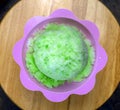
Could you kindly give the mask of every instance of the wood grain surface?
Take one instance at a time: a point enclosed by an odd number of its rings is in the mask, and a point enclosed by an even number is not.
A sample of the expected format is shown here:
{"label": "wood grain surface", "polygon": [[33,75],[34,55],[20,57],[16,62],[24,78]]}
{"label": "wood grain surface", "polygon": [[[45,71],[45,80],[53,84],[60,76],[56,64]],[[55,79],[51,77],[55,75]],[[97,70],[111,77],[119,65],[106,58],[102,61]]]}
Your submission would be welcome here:
{"label": "wood grain surface", "polygon": [[[0,26],[0,83],[3,88],[9,97],[20,107],[25,110],[94,110],[96,109],[106,101],[111,95],[115,89],[117,85],[120,80],[120,48],[119,50],[120,44],[120,29],[118,24],[112,15],[108,10],[100,1],[96,0],[21,0],[18,4],[13,7],[5,17],[1,23]],[[49,101],[39,92],[34,92],[26,90],[21,84],[19,79],[20,69],[13,59],[12,54],[12,49],[14,45],[18,40],[22,38],[25,24],[28,19],[34,16],[47,16],[55,10],[61,8],[65,8],[70,10],[73,11],[78,18],[93,21],[98,26],[100,33],[100,42],[107,52],[108,56],[108,62],[106,67],[100,72],[99,73],[96,78],[96,84],[93,90],[89,94],[82,96],[75,95],[71,95],[68,99],[60,103],[54,103]]]}

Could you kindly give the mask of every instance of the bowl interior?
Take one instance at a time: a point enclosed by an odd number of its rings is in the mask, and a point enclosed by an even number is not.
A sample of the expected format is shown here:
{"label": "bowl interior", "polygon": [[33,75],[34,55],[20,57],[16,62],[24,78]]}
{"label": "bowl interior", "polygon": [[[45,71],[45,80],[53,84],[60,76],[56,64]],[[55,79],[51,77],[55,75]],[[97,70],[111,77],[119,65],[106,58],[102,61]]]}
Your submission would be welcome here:
{"label": "bowl interior", "polygon": [[32,81],[33,81],[38,85],[44,89],[46,89],[50,91],[57,92],[65,92],[70,91],[79,87],[84,83],[86,82],[91,75],[90,73],[89,77],[80,82],[74,83],[76,82],[66,83],[63,85],[56,88],[54,88],[50,89],[44,86],[35,80],[36,79],[32,77],[29,73],[26,67],[25,61],[25,57],[27,49],[27,46],[26,45],[29,38],[34,37],[34,33],[38,31],[38,30],[42,30],[46,24],[51,23],[64,24],[76,27],[77,28],[83,33],[86,38],[90,40],[94,48],[95,48],[95,41],[93,37],[89,31],[89,30],[86,29],[86,27],[84,27],[81,23],[74,20],[68,18],[59,17],[55,18],[49,18],[46,20],[42,22],[41,22],[33,28],[26,38],[24,44],[22,53],[23,63],[24,67],[26,71],[26,74],[28,74]]}

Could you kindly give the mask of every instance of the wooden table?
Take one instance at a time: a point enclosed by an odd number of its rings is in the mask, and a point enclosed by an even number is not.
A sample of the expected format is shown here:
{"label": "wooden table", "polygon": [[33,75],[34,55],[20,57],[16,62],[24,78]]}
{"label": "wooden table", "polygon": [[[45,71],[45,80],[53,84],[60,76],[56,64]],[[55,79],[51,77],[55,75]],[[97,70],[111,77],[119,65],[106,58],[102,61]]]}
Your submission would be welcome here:
{"label": "wooden table", "polygon": [[[0,26],[0,81],[1,85],[9,97],[20,107],[25,110],[94,110],[104,103],[111,95],[115,89],[117,85],[120,80],[120,69],[119,71],[120,65],[120,29],[118,24],[112,15],[108,10],[100,1],[96,0],[21,0],[18,4],[13,7],[5,17],[1,23]],[[75,95],[71,95],[68,99],[63,102],[59,103],[53,103],[49,101],[39,92],[34,92],[26,90],[21,84],[20,82],[19,75],[20,70],[18,65],[17,65],[13,59],[12,54],[12,49],[16,41],[18,41],[23,35],[24,26],[27,20],[32,17],[35,16],[47,16],[52,12],[59,8],[66,8],[73,11],[77,17],[81,19],[85,19],[93,21],[98,27],[100,31],[100,42],[102,46],[106,49],[108,56],[109,57],[107,65],[97,76],[95,88],[89,94],[82,96]]]}

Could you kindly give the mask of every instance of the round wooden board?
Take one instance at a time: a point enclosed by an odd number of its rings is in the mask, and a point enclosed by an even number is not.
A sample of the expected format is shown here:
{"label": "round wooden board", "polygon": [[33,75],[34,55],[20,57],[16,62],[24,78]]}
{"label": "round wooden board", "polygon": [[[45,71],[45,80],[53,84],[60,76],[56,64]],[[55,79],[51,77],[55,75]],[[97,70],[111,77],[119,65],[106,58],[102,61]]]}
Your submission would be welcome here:
{"label": "round wooden board", "polygon": [[[94,110],[104,103],[111,95],[119,82],[120,78],[120,72],[119,67],[120,69],[120,48],[119,50],[120,42],[120,31],[118,23],[116,21],[112,15],[108,10],[100,1],[96,0],[21,0],[18,4],[13,7],[5,17],[1,23],[0,26],[0,81],[1,85],[9,97],[20,107],[25,110]],[[24,26],[27,20],[32,17],[35,16],[47,16],[51,13],[58,8],[66,8],[74,12],[76,16],[80,18],[81,19],[86,19],[94,22],[98,26],[100,33],[100,42],[107,52],[108,56],[108,61],[107,65],[97,76],[96,80],[96,84],[93,90],[89,94],[82,96],[75,95],[71,95],[68,99],[63,102],[59,103],[54,103],[49,101],[39,92],[34,92],[26,90],[21,84],[20,81],[19,77],[20,69],[13,59],[12,54],[12,49],[15,43],[23,36]]]}

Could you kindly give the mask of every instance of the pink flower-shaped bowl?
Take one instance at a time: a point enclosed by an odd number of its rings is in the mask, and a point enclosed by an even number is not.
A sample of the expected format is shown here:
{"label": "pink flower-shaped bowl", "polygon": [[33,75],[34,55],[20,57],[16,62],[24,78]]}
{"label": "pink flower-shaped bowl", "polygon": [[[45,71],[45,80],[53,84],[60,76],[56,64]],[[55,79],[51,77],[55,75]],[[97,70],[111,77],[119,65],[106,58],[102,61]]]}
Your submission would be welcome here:
{"label": "pink flower-shaped bowl", "polygon": [[[96,76],[96,75],[99,71],[103,69],[106,64],[107,60],[107,56],[105,51],[100,45],[98,41],[99,39],[99,33],[98,29],[95,24],[89,21],[85,20],[79,20],[72,12],[65,9],[59,9],[52,13],[49,17],[45,17],[37,16],[32,18],[26,23],[24,31],[24,37],[15,44],[13,51],[13,55],[14,59],[16,62],[20,67],[20,79],[23,86],[29,90],[34,91],[38,91],[42,92],[47,99],[54,102],[60,102],[64,100],[69,96],[72,94],[77,94],[82,95],[86,94],[92,90],[95,84]],[[83,34],[89,39],[91,40],[93,46],[94,46],[96,54],[95,61],[92,72],[91,73],[88,78],[78,83],[72,82],[74,83],[65,84],[59,87],[51,89],[45,87],[41,84],[37,82],[34,78],[30,76],[26,68],[25,63],[26,45],[27,39],[33,35],[35,31],[42,29],[44,25],[52,22],[54,22],[67,24],[75,26],[79,29],[80,29]]]}

